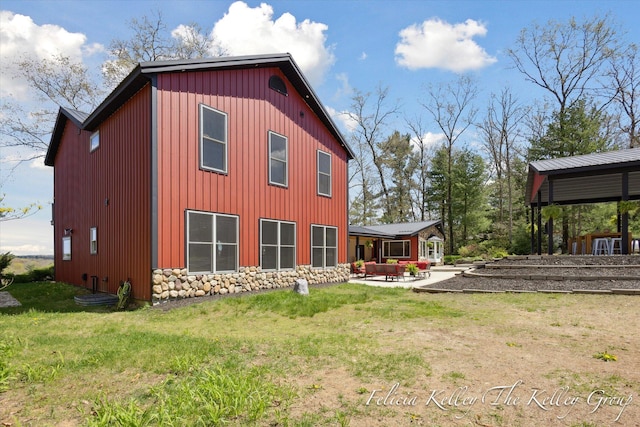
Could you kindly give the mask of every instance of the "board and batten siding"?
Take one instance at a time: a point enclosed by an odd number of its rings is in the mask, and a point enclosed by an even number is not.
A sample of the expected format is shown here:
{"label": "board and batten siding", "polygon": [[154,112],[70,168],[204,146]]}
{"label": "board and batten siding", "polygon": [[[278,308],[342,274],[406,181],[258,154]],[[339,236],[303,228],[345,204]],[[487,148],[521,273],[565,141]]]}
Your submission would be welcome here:
{"label": "board and batten siding", "polygon": [[[132,279],[132,297],[141,300],[151,300],[149,277],[151,266],[150,239],[150,122],[150,86],[146,85],[112,115],[99,125],[100,141],[99,147],[91,153],[89,149],[89,139],[93,132],[80,130],[68,119],[55,159],[54,178],[54,233],[56,280],[83,286],[91,287],[91,276],[98,276],[98,291],[116,293],[121,281]],[[72,260],[62,260],[62,238],[66,229],[71,229]],[[97,227],[97,254],[90,254],[90,227]],[[83,281],[82,274],[87,274],[87,280]]]}
{"label": "board and batten siding", "polygon": [[[338,263],[346,263],[347,215],[347,152],[326,128],[278,68],[257,68],[242,70],[225,70],[159,74],[157,78],[158,122],[158,268],[172,268],[185,265],[185,211],[194,210],[239,215],[239,266],[259,266],[259,222],[261,218],[296,222],[297,229],[297,265],[308,265],[311,261],[310,233],[312,224],[338,227]],[[228,114],[228,170],[225,174],[199,169],[199,109],[200,103]],[[288,186],[284,188],[268,184],[268,134],[270,130],[288,138]],[[317,149],[332,155],[332,197],[317,195]],[[279,76],[287,85],[288,97],[269,88],[268,81],[273,74]]]}

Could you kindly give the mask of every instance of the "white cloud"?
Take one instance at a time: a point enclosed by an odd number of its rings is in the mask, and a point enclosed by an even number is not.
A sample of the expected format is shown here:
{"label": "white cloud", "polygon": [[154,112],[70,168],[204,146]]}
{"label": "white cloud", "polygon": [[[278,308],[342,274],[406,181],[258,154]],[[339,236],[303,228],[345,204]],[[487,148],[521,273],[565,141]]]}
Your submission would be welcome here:
{"label": "white cloud", "polygon": [[29,167],[32,169],[37,169],[52,173],[53,171],[54,170],[50,167],[45,165],[44,160],[46,153],[44,152],[39,152],[41,153],[37,153],[42,157],[39,157],[29,162]]}
{"label": "white cloud", "polygon": [[328,113],[341,130],[345,131],[346,133],[350,133],[354,131],[358,125],[357,121],[353,119],[351,114],[347,111],[339,111],[331,107],[324,106]]}
{"label": "white cloud", "polygon": [[[422,135],[422,141],[426,148],[436,147],[444,140],[445,136],[443,133],[436,133],[428,132]],[[414,137],[410,140],[412,144],[417,147],[418,145],[418,141],[416,137]]]}
{"label": "white cloud", "polygon": [[438,68],[458,72],[479,69],[495,63],[497,59],[489,54],[472,39],[477,36],[486,36],[487,28],[481,23],[468,18],[464,23],[450,24],[437,18],[423,21],[422,25],[412,25],[400,31],[399,35],[402,40],[395,46],[396,62],[400,65],[413,70],[423,68]]}
{"label": "white cloud", "polygon": [[323,81],[325,74],[335,61],[331,46],[325,46],[326,40],[325,32],[328,28],[327,24],[313,22],[307,19],[301,22],[296,22],[296,18],[289,13],[285,13],[277,19],[273,20],[273,7],[263,2],[259,7],[251,8],[241,0],[230,5],[228,12],[214,25],[212,36],[217,49],[223,49],[228,55],[244,55],[274,53],[290,53],[312,85],[318,85]]}
{"label": "white cloud", "polygon": [[12,97],[22,101],[26,99],[28,90],[27,84],[23,80],[13,78],[16,74],[18,69],[16,63],[21,60],[28,59],[43,59],[62,54],[76,61],[81,61],[84,55],[90,54],[103,50],[100,44],[85,45],[87,37],[80,33],[71,33],[63,28],[56,25],[38,25],[28,16],[13,13],[9,11],[0,11],[0,97]]}
{"label": "white cloud", "polygon": [[15,255],[38,255],[53,254],[53,227],[49,224],[50,216],[50,207],[45,205],[42,210],[33,216],[28,218],[17,220],[0,222],[0,252],[5,252],[9,251]]}
{"label": "white cloud", "polygon": [[366,52],[362,52],[359,58],[359,60],[366,60],[367,58],[367,54]]}
{"label": "white cloud", "polygon": [[344,73],[338,73],[335,77],[340,83],[335,95],[338,99],[344,96],[349,96],[352,94],[353,90],[349,82],[348,74]]}

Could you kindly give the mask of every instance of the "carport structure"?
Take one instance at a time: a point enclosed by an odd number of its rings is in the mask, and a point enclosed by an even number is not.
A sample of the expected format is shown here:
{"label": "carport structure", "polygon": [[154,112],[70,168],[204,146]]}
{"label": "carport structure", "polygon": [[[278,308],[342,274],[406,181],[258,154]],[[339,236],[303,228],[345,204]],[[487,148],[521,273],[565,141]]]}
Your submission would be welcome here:
{"label": "carport structure", "polygon": [[[531,206],[531,252],[541,254],[542,250],[542,207],[550,205],[569,205],[640,200],[640,147],[614,151],[537,161],[529,163],[525,199],[526,206]],[[622,239],[621,252],[627,255],[629,246],[628,229],[628,213],[624,212],[619,216],[619,229]],[[548,228],[548,253],[553,255],[553,218],[549,218]],[[537,220],[537,240],[535,234],[535,224]]]}

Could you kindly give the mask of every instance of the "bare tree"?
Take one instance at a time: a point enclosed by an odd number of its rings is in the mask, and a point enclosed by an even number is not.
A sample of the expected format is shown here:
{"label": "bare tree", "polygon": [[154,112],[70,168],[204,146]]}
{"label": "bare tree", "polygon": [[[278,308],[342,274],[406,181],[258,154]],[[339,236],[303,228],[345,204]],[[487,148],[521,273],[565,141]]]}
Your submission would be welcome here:
{"label": "bare tree", "polygon": [[9,148],[19,155],[19,162],[28,161],[43,157],[48,147],[49,139],[58,110],[58,106],[63,106],[81,111],[91,110],[97,105],[103,94],[93,82],[90,73],[84,65],[71,59],[67,56],[58,55],[51,58],[39,60],[31,59],[24,59],[17,64],[19,75],[14,77],[26,80],[30,87],[34,91],[38,105],[38,109],[31,111],[26,111],[24,107],[19,104],[11,102],[4,102],[0,108],[0,148]]}
{"label": "bare tree", "polygon": [[114,87],[140,62],[180,59],[190,59],[211,56],[221,56],[223,52],[215,51],[212,39],[195,23],[181,26],[169,33],[160,11],[156,11],[150,16],[144,16],[140,19],[132,19],[129,23],[129,29],[133,32],[129,39],[113,39],[110,44],[109,51],[113,59],[106,61],[103,67],[103,76],[109,86]]}
{"label": "bare tree", "polygon": [[640,114],[638,110],[640,99],[640,56],[638,53],[638,46],[635,44],[630,44],[622,53],[611,58],[611,69],[610,73],[614,86],[614,99],[623,114],[627,119],[625,124],[620,116],[619,123],[619,127],[624,133],[628,135],[628,144],[630,148],[636,147],[640,147]]}
{"label": "bare tree", "polygon": [[[389,104],[387,98],[389,89],[379,86],[373,96],[370,92],[364,93],[356,89],[352,98],[350,111],[345,113],[355,125],[353,132],[353,140],[357,150],[367,154],[359,162],[358,169],[362,175],[371,165],[377,174],[383,199],[384,217],[391,217],[392,208],[391,204],[390,191],[385,171],[384,159],[380,152],[380,146],[386,139],[384,134],[389,120],[396,115],[399,109],[397,104]],[[375,192],[368,188],[367,193],[371,194]],[[364,180],[360,183],[364,186]]]}
{"label": "bare tree", "polygon": [[430,143],[426,138],[427,133],[426,128],[422,121],[422,118],[418,117],[412,120],[407,120],[407,124],[412,134],[412,139],[417,151],[416,180],[415,190],[416,190],[415,204],[417,207],[418,214],[417,219],[424,221],[431,217],[431,213],[432,209],[429,205],[429,194],[430,184],[429,173],[430,159],[433,154],[433,148]]}
{"label": "bare tree", "polygon": [[453,164],[453,148],[460,137],[474,122],[477,111],[472,104],[477,95],[478,90],[474,82],[467,76],[460,76],[457,80],[439,85],[435,87],[430,86],[428,92],[428,102],[421,104],[433,117],[444,136],[444,144],[447,154],[447,174],[445,181],[446,224],[448,229],[449,253],[454,253],[453,210],[452,206],[453,200],[453,178],[452,174]]}
{"label": "bare tree", "polygon": [[[507,231],[509,244],[512,244],[513,230],[513,194],[514,184],[512,167],[514,158],[517,154],[517,141],[520,136],[520,128],[525,117],[528,113],[528,108],[519,103],[513,94],[510,88],[504,88],[498,97],[492,93],[485,119],[478,126],[484,136],[483,147],[490,156],[496,176],[498,211],[498,223],[504,223],[504,203],[506,199],[507,205],[508,220]],[[505,183],[506,185],[506,198],[505,195]]]}
{"label": "bare tree", "polygon": [[566,23],[551,21],[544,25],[535,24],[522,30],[516,42],[516,48],[506,50],[517,68],[528,80],[546,91],[556,102],[561,116],[572,102],[589,96],[589,82],[603,73],[603,67],[617,49],[617,34],[608,14],[603,17],[596,17],[581,23],[572,18]]}

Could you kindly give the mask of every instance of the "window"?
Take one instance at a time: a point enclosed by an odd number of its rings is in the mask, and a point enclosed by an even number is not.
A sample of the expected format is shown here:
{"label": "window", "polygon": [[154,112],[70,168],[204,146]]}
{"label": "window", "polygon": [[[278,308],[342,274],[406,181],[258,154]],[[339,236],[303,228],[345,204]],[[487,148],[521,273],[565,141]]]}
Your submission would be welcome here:
{"label": "window", "polygon": [[229,271],[238,271],[238,218],[234,216],[203,212],[187,211],[187,268],[190,273],[205,273]]}
{"label": "window", "polygon": [[327,196],[331,197],[331,155],[322,151],[318,151],[317,164],[317,170],[318,174],[317,183],[317,190],[319,195]]}
{"label": "window", "polygon": [[204,105],[200,105],[200,162],[201,168],[214,171],[227,173],[227,115]]}
{"label": "window", "polygon": [[95,131],[90,137],[90,152],[92,152],[98,148],[100,143],[100,136],[99,131]]}
{"label": "window", "polygon": [[260,246],[260,264],[263,270],[272,270],[293,269],[295,266],[296,250],[296,227],[295,223],[267,220],[261,220],[261,226],[260,233],[261,237]]}
{"label": "window", "polygon": [[71,236],[64,236],[62,239],[62,259],[65,260],[71,260]]}
{"label": "window", "polygon": [[97,254],[97,229],[96,227],[92,227],[91,229],[90,227],[90,254]]}
{"label": "window", "polygon": [[283,95],[288,96],[288,94],[286,86],[283,80],[279,77],[275,75],[272,75],[269,79],[269,88],[273,89],[274,90]]}
{"label": "window", "polygon": [[322,268],[327,267],[335,267],[337,264],[337,227],[312,226],[311,230],[312,234],[312,267]]}
{"label": "window", "polygon": [[269,183],[274,185],[287,186],[288,180],[288,138],[269,131]]}
{"label": "window", "polygon": [[402,240],[398,241],[383,241],[383,258],[410,258],[410,240]]}

